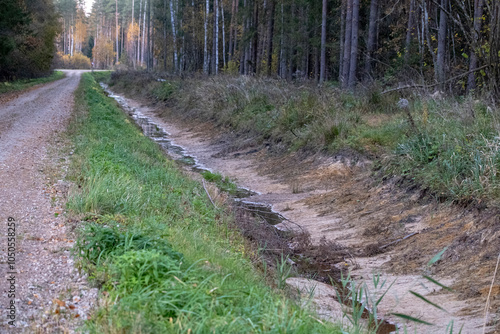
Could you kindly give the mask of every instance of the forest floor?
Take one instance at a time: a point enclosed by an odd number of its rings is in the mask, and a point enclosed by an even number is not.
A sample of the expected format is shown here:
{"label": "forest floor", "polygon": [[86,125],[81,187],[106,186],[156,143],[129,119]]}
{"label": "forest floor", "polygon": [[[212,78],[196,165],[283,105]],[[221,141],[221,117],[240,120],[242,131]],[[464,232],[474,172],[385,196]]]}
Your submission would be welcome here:
{"label": "forest floor", "polygon": [[[483,330],[486,299],[490,293],[489,315],[486,327],[488,333],[498,333],[500,329],[500,286],[497,282],[490,289],[500,242],[496,210],[461,206],[434,200],[413,184],[409,186],[396,177],[382,182],[373,176],[373,161],[346,152],[331,156],[323,154],[310,155],[298,152],[277,156],[269,153],[267,147],[250,140],[234,146],[235,136],[211,124],[191,118],[178,119],[178,113],[170,113],[164,105],[155,105],[145,100],[124,99],[125,103],[131,108],[138,111],[167,133],[171,142],[183,148],[186,156],[193,157],[197,163],[213,172],[226,176],[239,185],[257,193],[242,200],[268,204],[286,219],[278,228],[295,230],[299,229],[308,231],[314,244],[320,244],[324,238],[345,250],[348,256],[333,266],[347,268],[357,282],[365,282],[374,296],[379,296],[386,290],[374,287],[374,278],[379,275],[389,283],[394,282],[379,306],[379,312],[387,319],[418,333],[450,333],[450,325],[456,333],[462,326],[462,333],[477,333]],[[319,312],[324,314],[334,310],[335,292],[331,287],[330,294],[326,291],[318,302]],[[320,284],[316,281],[291,279],[289,284],[307,290]],[[390,313],[401,313],[434,324],[434,326],[406,322]],[[454,290],[449,291],[425,278],[429,276]],[[445,249],[439,261],[430,264],[431,258]],[[328,306],[328,294],[331,302]]]}
{"label": "forest floor", "polygon": [[75,269],[70,251],[74,242],[73,225],[67,222],[64,216],[66,197],[69,185],[64,179],[71,152],[71,145],[63,134],[70,119],[75,91],[80,81],[80,71],[68,71],[66,78],[22,91],[0,96],[0,215],[3,231],[0,238],[2,251],[0,255],[2,279],[0,283],[2,312],[0,333],[37,333],[72,332],[76,325],[87,318],[88,313],[97,296],[97,289],[90,289],[85,278]]}

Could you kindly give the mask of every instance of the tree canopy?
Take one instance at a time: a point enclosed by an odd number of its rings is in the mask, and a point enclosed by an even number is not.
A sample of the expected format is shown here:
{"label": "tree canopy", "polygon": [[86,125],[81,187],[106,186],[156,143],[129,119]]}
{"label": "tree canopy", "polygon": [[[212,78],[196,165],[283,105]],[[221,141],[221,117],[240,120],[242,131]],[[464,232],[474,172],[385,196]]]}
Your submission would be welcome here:
{"label": "tree canopy", "polygon": [[54,40],[59,31],[59,25],[54,6],[51,0],[0,0],[0,42],[0,80],[5,80],[17,78],[31,78],[46,74],[51,68],[52,61],[55,51]]}

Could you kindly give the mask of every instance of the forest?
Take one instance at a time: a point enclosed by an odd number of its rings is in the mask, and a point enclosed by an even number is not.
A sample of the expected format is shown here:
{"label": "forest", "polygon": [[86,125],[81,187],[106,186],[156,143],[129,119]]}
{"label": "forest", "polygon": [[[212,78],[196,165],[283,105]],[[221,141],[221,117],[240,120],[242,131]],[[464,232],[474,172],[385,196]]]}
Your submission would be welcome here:
{"label": "forest", "polygon": [[83,3],[73,0],[55,0],[61,14],[62,32],[58,39],[58,48],[63,55],[82,53],[91,58],[97,68],[109,68],[115,65],[181,74],[200,72],[210,75],[221,73],[279,77],[288,80],[308,80],[338,82],[342,88],[351,89],[360,84],[365,85],[375,82],[400,89],[407,85],[428,87],[460,94],[479,90],[498,93],[500,45],[500,2],[489,0],[393,0],[385,2],[374,0],[210,0],[95,0],[90,15],[84,15]]}
{"label": "forest", "polygon": [[[58,0],[0,0],[0,179],[6,185],[0,208],[18,221],[21,260],[17,272],[19,322],[29,324],[28,332],[152,333],[391,333],[395,330],[424,333],[485,333],[500,329],[500,218],[500,0],[92,0]],[[86,69],[82,71],[57,71],[53,69]]]}
{"label": "forest", "polygon": [[52,0],[0,0],[0,80],[10,80],[18,78],[31,78],[46,75],[50,72],[55,49],[54,40],[59,33],[59,27],[58,18]]}

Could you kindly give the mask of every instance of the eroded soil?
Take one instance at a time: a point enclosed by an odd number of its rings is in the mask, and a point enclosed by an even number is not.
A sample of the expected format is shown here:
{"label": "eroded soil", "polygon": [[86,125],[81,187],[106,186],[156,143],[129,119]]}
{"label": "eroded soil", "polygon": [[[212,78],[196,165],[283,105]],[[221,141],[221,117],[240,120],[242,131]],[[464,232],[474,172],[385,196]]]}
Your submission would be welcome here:
{"label": "eroded soil", "polygon": [[[84,277],[75,269],[70,251],[74,241],[73,226],[66,221],[64,209],[65,200],[70,184],[62,182],[71,152],[66,138],[60,135],[65,129],[70,118],[75,91],[80,79],[80,71],[67,71],[66,78],[21,92],[0,100],[0,218],[2,229],[0,241],[0,267],[2,279],[0,283],[2,294],[0,301],[1,312],[0,333],[71,333],[86,318],[97,295],[97,289],[90,289]],[[15,261],[7,256],[7,235],[13,238],[14,229],[8,230],[9,216],[15,224],[15,249],[10,249],[15,255]],[[15,319],[9,318],[14,313],[8,309],[12,302],[15,308]]]}
{"label": "eroded soil", "polygon": [[[497,210],[485,208],[466,208],[439,202],[414,185],[404,180],[392,179],[381,182],[373,176],[373,162],[350,154],[341,154],[337,156],[290,154],[284,157],[274,156],[268,147],[255,145],[251,139],[241,139],[195,120],[175,118],[165,107],[158,108],[125,98],[128,105],[139,110],[166,131],[170,139],[207,168],[229,177],[240,185],[258,193],[244,200],[269,204],[287,219],[277,228],[307,230],[315,244],[325,240],[346,250],[344,260],[336,264],[335,268],[348,268],[356,280],[366,282],[375,296],[384,292],[373,287],[373,275],[381,274],[382,279],[394,284],[379,306],[379,311],[387,319],[418,333],[444,333],[452,320],[455,333],[463,326],[462,333],[481,333],[484,325],[484,307],[491,283],[500,246],[500,224]],[[500,333],[500,280],[498,276],[493,286],[486,324],[486,333]],[[318,285],[320,291],[316,305],[321,313],[329,313],[334,307],[335,291],[325,292],[326,287],[312,280],[302,280],[299,285],[306,286],[305,290]],[[402,313],[437,325],[431,326],[407,324],[399,318],[392,316],[393,312]],[[418,293],[447,311],[437,309],[411,294],[410,290]],[[431,266],[426,266],[430,259],[447,247],[440,261]],[[452,288],[450,292],[422,277],[427,275]],[[325,306],[325,296],[331,296],[332,304]],[[290,281],[291,285],[297,287],[297,281]]]}

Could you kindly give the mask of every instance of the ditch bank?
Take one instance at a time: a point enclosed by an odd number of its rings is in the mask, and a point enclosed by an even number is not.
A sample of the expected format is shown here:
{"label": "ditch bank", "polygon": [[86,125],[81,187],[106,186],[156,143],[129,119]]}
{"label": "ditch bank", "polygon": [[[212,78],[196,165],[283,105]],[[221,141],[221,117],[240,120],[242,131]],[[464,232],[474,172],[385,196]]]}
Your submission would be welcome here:
{"label": "ditch bank", "polygon": [[[326,318],[335,318],[336,293],[333,287],[323,284],[328,276],[338,280],[340,272],[349,272],[356,282],[365,282],[374,301],[384,294],[377,311],[391,321],[412,331],[431,333],[450,332],[450,324],[456,332],[462,327],[462,333],[478,333],[484,326],[484,305],[489,294],[491,305],[486,323],[487,332],[498,330],[498,282],[490,290],[499,244],[498,221],[494,212],[465,209],[432,201],[418,189],[407,189],[394,179],[381,183],[372,178],[372,162],[345,155],[331,157],[321,156],[302,156],[298,153],[277,157],[269,154],[269,147],[256,145],[249,140],[235,148],[230,137],[209,124],[190,120],[178,120],[163,109],[160,114],[154,107],[114,94],[107,90],[136,121],[146,134],[158,142],[172,158],[186,165],[189,170],[219,173],[238,184],[242,192],[237,196],[245,211],[251,211],[272,216],[275,224],[272,229],[254,227],[253,232],[267,234],[279,231],[305,232],[314,251],[314,272],[308,272],[305,278],[289,278],[286,283],[305,292],[314,290],[315,300],[319,313]],[[434,325],[427,325],[413,321],[407,323],[394,314],[403,314],[407,319],[414,318]],[[444,249],[442,256],[434,262],[428,260]],[[324,259],[320,271],[316,265]],[[292,249],[298,246],[287,244]],[[381,288],[383,280],[387,284]]]}

